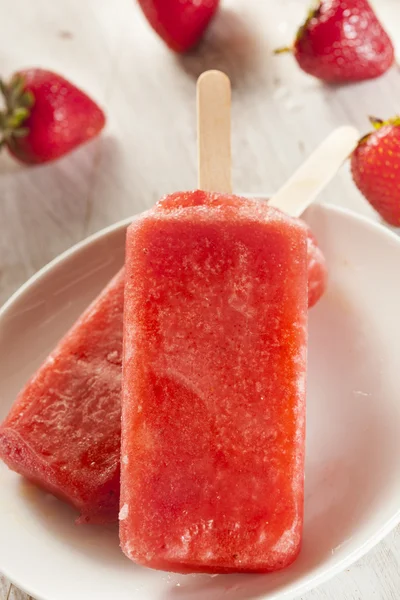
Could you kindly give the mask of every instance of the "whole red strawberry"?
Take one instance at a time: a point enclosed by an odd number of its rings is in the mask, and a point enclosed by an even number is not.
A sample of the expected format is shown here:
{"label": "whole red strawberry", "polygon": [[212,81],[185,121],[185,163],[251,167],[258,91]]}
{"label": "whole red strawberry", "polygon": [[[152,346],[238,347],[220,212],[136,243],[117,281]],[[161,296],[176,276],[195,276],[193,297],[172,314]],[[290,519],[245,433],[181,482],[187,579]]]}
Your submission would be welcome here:
{"label": "whole red strawberry", "polygon": [[219,4],[219,0],[139,0],[139,4],[152,27],[171,49],[177,52],[184,52],[195,46],[200,40],[209,24],[217,9]]}
{"label": "whole red strawberry", "polygon": [[59,158],[99,134],[105,123],[105,116],[102,110],[82,91],[58,74],[45,70],[36,68],[17,72],[8,83],[0,82],[0,87],[4,97],[6,108],[0,115],[1,144],[6,146],[15,157],[24,163],[33,164],[45,163]]}
{"label": "whole red strawberry", "polygon": [[321,0],[319,5],[315,10],[311,11],[305,23],[299,30],[293,48],[285,48],[276,52],[292,51],[300,67],[306,72],[329,83],[353,82],[377,77],[384,73],[394,62],[394,50],[392,42],[379,21],[367,0]]}
{"label": "whole red strawberry", "polygon": [[351,168],[354,181],[359,189],[374,208],[388,223],[396,227],[400,227],[400,116],[385,122],[375,119],[370,119],[376,130],[361,139],[351,158]]}

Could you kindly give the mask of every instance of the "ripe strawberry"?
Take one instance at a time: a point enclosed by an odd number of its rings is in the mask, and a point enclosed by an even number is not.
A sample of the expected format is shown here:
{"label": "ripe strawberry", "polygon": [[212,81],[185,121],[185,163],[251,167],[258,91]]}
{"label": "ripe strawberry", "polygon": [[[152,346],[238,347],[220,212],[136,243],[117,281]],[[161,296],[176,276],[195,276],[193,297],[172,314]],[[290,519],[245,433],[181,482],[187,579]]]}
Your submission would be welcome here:
{"label": "ripe strawberry", "polygon": [[0,127],[1,145],[5,145],[16,158],[25,163],[32,164],[44,163],[57,159],[95,136],[104,128],[105,116],[102,110],[82,91],[61,76],[46,70],[36,68],[17,72],[8,84],[0,81],[0,88],[4,97],[6,108],[0,115]]}
{"label": "ripe strawberry", "polygon": [[219,0],[139,0],[139,4],[152,27],[171,49],[177,52],[185,52],[194,46],[199,42],[216,11],[219,4]]}
{"label": "ripe strawberry", "polygon": [[367,0],[320,0],[318,7],[311,11],[307,19],[298,32],[293,48],[284,48],[276,52],[293,51],[295,57],[301,68],[306,72],[329,83],[353,82],[377,77],[384,73],[394,63],[394,50],[392,42],[379,21]]}
{"label": "ripe strawberry", "polygon": [[352,156],[351,161],[351,167],[353,178],[358,188],[383,219],[393,226],[400,227],[400,117],[396,117],[385,122],[371,118],[375,131],[362,138]]}

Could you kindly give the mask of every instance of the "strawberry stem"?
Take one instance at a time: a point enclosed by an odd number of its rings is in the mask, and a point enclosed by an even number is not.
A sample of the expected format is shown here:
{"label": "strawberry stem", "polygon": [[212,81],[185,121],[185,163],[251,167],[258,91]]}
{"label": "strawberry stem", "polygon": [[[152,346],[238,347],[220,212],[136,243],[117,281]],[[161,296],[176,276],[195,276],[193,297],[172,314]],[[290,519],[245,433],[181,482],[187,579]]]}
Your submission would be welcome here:
{"label": "strawberry stem", "polygon": [[33,93],[25,89],[25,82],[23,77],[16,73],[8,84],[0,79],[0,91],[3,96],[5,106],[4,110],[0,111],[0,148],[13,137],[24,137],[30,131],[23,125],[30,114],[30,109],[34,103]]}
{"label": "strawberry stem", "polygon": [[277,55],[285,53],[292,53],[294,50],[294,48],[289,46],[285,47],[278,48],[274,50],[274,54]]}

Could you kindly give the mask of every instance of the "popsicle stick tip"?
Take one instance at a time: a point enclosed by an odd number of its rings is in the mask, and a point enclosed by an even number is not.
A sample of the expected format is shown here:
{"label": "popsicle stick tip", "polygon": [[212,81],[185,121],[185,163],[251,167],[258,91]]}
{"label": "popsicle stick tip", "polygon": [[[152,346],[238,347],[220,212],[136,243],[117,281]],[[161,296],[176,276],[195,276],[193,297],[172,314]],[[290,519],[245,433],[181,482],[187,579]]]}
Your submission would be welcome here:
{"label": "popsicle stick tip", "polygon": [[198,87],[208,84],[223,83],[230,87],[230,80],[227,74],[221,71],[217,70],[209,70],[202,73],[199,77],[197,81]]}
{"label": "popsicle stick tip", "polygon": [[217,192],[230,193],[232,189],[231,180],[231,87],[229,77],[221,71],[212,70],[205,72],[199,77],[197,87],[198,141],[198,187],[203,190]]}
{"label": "popsicle stick tip", "polygon": [[339,127],[333,133],[339,137],[339,136],[343,139],[347,139],[350,143],[353,139],[355,145],[357,144],[360,138],[360,133],[354,126],[348,125],[344,125]]}
{"label": "popsicle stick tip", "polygon": [[356,128],[346,125],[337,128],[329,135],[273,197],[268,204],[298,218],[306,208],[315,200],[318,195],[336,174],[339,169],[353,151],[357,145],[360,135]]}
{"label": "popsicle stick tip", "polygon": [[336,131],[348,132],[350,134],[359,135],[359,132],[354,126],[350,125],[342,125],[337,128]]}

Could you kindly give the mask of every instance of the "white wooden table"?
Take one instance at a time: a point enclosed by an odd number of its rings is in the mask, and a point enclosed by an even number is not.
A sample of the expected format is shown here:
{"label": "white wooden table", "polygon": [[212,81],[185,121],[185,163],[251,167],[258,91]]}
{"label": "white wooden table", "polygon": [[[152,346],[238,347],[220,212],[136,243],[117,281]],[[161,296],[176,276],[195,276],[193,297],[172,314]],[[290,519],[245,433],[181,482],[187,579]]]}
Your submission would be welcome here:
{"label": "white wooden table", "polygon": [[[168,51],[147,26],[133,0],[57,0],[0,0],[2,26],[1,47],[2,75],[8,75],[18,68],[38,65],[59,71],[84,88],[106,108],[108,119],[107,133],[99,140],[53,165],[30,169],[20,167],[4,154],[0,159],[0,302],[4,301],[33,273],[58,254],[86,236],[118,220],[152,205],[163,194],[174,190],[193,188],[196,184],[195,124],[195,79],[206,68],[220,68],[229,74],[233,83],[233,126],[234,190],[258,193],[276,189],[335,125],[352,122],[364,132],[368,130],[367,114],[387,118],[400,110],[400,74],[397,66],[379,80],[331,90],[301,72],[291,57],[273,57],[271,50],[290,41],[309,4],[309,0],[223,0],[223,7],[200,50],[185,57],[177,57]],[[302,600],[398,600],[400,596],[400,532],[399,528],[365,558],[327,584],[304,596]],[[323,200],[346,206],[370,216],[372,212],[352,184],[347,168],[339,176],[324,194]],[[376,7],[394,39],[400,37],[400,4],[398,0],[375,0]],[[0,577],[0,600],[27,600],[27,596]]]}

